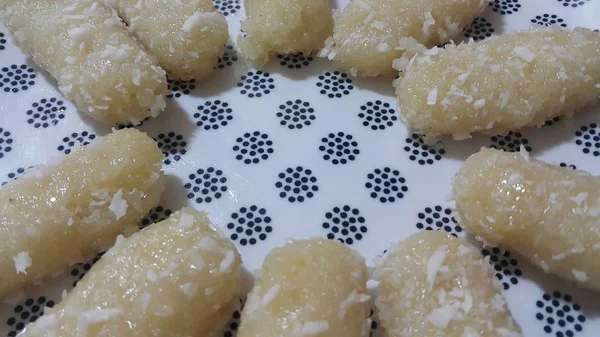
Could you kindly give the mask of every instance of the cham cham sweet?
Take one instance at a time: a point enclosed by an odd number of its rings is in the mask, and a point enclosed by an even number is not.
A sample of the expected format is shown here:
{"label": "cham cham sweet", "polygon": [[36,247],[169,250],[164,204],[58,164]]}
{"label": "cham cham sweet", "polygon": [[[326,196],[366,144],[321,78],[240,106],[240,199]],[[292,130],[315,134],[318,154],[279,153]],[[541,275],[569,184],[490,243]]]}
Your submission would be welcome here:
{"label": "cham cham sweet", "polygon": [[232,303],[238,301],[240,279],[241,259],[233,244],[229,241],[213,226],[205,215],[191,208],[184,208],[165,220],[134,234],[126,239],[119,237],[114,246],[106,252],[62,302],[52,309],[46,309],[44,315],[26,327],[23,337],[46,336],[82,337],[103,336],[212,336],[221,331],[231,314]]}
{"label": "cham cham sweet", "polygon": [[418,50],[435,46],[446,41],[463,30],[487,6],[488,0],[448,0],[444,1],[428,0],[409,0],[405,1],[387,0],[353,0],[343,10],[336,20],[332,39],[328,39],[326,48],[320,56],[328,55],[338,66],[356,76],[394,75],[396,71],[392,67],[393,62],[407,53],[406,58]]}
{"label": "cham cham sweet", "polygon": [[66,0],[47,1],[43,0],[5,0],[0,3],[0,18],[11,32],[22,49],[33,57],[34,61],[56,79],[60,90],[66,97],[74,102],[80,111],[105,124],[130,123],[137,124],[149,116],[154,117],[165,108],[166,104],[163,96],[167,89],[165,72],[158,66],[151,56],[146,53],[129,34],[123,22],[113,14],[110,8],[95,0],[72,1]]}
{"label": "cham cham sweet", "polygon": [[5,271],[0,276],[0,298],[13,294],[34,281],[61,272],[73,263],[81,262],[110,247],[118,235],[135,226],[150,209],[157,204],[165,185],[165,179],[161,170],[163,157],[154,140],[134,129],[124,129],[98,139],[93,143],[47,164],[30,169],[26,175],[0,189],[0,267]]}
{"label": "cham cham sweet", "polygon": [[328,0],[296,0],[292,1],[270,0],[254,0],[245,2],[247,19],[242,23],[241,27],[245,34],[238,37],[238,44],[243,54],[255,63],[262,64],[266,62],[273,53],[288,54],[300,52],[307,54],[313,51],[323,48],[325,39],[332,34],[333,20]]}
{"label": "cham cham sweet", "polygon": [[396,244],[384,257],[374,271],[374,278],[379,281],[379,296],[376,300],[381,325],[390,337],[410,336],[415,337],[461,337],[468,336],[491,337],[520,337],[522,332],[511,316],[501,292],[501,286],[495,278],[487,260],[463,238],[455,238],[442,231],[424,231],[413,235]]}
{"label": "cham cham sweet", "polygon": [[228,38],[228,27],[225,18],[216,10],[211,0],[105,0],[105,2],[117,10],[119,14],[128,24],[130,28],[144,46],[157,60],[159,65],[168,73],[169,77],[186,80],[204,78],[210,74],[223,52],[224,46]]}
{"label": "cham cham sweet", "polygon": [[451,135],[458,139],[466,138],[473,132],[500,134],[526,126],[539,126],[549,119],[574,112],[596,101],[600,93],[600,34],[584,28],[577,28],[573,31],[554,27],[543,27],[494,37],[481,42],[456,45],[449,44],[442,48],[434,48],[415,58],[401,74],[396,91],[400,104],[401,117],[409,127],[430,136]]}
{"label": "cham cham sweet", "polygon": [[238,337],[299,337],[304,336],[317,337],[336,336],[361,337],[367,335],[370,326],[367,322],[370,296],[366,294],[367,269],[363,258],[350,248],[336,241],[316,239],[289,242],[283,247],[273,249],[267,256],[257,277],[255,285],[249,295],[241,317],[242,322],[238,333]]}
{"label": "cham cham sweet", "polygon": [[573,281],[584,287],[600,290],[600,262],[597,257],[600,250],[600,178],[583,172],[548,164],[529,158],[526,154],[510,153],[489,149],[483,149],[478,153],[470,156],[459,171],[453,183],[453,193],[462,227],[491,245],[517,252],[526,257],[546,271]]}

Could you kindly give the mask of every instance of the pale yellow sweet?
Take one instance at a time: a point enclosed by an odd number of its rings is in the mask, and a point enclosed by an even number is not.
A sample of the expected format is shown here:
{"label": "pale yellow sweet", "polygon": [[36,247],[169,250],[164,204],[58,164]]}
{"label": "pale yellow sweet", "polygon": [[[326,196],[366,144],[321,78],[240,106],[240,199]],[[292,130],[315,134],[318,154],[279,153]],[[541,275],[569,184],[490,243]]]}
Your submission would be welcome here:
{"label": "pale yellow sweet", "polygon": [[190,208],[184,208],[165,220],[149,227],[125,239],[120,237],[112,248],[97,262],[64,300],[52,309],[46,309],[44,316],[27,326],[22,337],[45,336],[80,337],[111,336],[149,337],[171,336],[175,337],[210,336],[221,330],[231,314],[232,303],[238,299],[240,281],[241,259],[234,245],[215,228],[205,214]]}
{"label": "pale yellow sweet", "polygon": [[509,312],[499,284],[494,277],[488,261],[484,260],[480,252],[469,244],[464,238],[455,238],[442,231],[424,231],[410,236],[396,244],[385,256],[374,272],[374,278],[379,281],[379,295],[376,301],[381,325],[389,337],[411,336],[416,337],[462,337],[467,336],[490,337],[521,337],[521,331]]}
{"label": "pale yellow sweet", "polygon": [[392,66],[394,60],[406,53],[411,54],[420,48],[431,47],[447,41],[453,36],[457,34],[477,16],[483,11],[487,4],[488,0],[447,0],[443,1],[431,0],[352,0],[335,20],[333,39],[329,40],[328,53],[335,64],[354,75],[365,76],[392,75],[396,73]]}
{"label": "pale yellow sweet", "polygon": [[242,22],[241,27],[245,35],[238,38],[238,44],[243,54],[249,59],[259,64],[265,63],[275,53],[286,54],[301,52],[308,54],[313,51],[323,48],[325,40],[332,34],[333,20],[328,0],[295,0],[291,1],[273,0],[245,0],[246,20]]}
{"label": "pale yellow sweet", "polygon": [[435,48],[416,58],[406,68],[398,83],[396,91],[400,104],[401,117],[409,127],[431,136],[450,134],[459,139],[468,137],[470,133],[477,132],[500,134],[526,126],[539,126],[549,119],[574,112],[596,101],[600,93],[600,34],[587,29],[577,28],[573,31],[555,27],[542,27],[489,38],[482,42],[456,45],[449,44],[442,49]]}
{"label": "pale yellow sweet", "polygon": [[105,124],[130,123],[137,124],[149,116],[155,117],[165,108],[166,104],[163,96],[167,89],[165,73],[129,34],[124,24],[114,15],[109,7],[96,0],[81,0],[77,1],[63,0],[2,0],[0,4],[0,19],[14,35],[16,41],[24,51],[31,55],[36,63],[51,74],[58,82],[59,90],[77,106],[78,110]]}
{"label": "pale yellow sweet", "polygon": [[573,281],[584,287],[600,290],[600,263],[598,256],[600,249],[600,179],[585,172],[548,164],[530,158],[524,153],[507,153],[497,150],[483,149],[467,159],[454,180],[453,193],[461,224],[464,229],[488,243],[523,255],[546,271]]}
{"label": "pale yellow sweet", "polygon": [[129,226],[135,226],[150,209],[157,204],[165,185],[165,178],[161,170],[163,156],[155,141],[146,135],[134,129],[124,129],[98,139],[93,143],[44,165],[29,169],[23,177],[0,188],[0,267],[4,272],[0,274],[0,298],[14,294],[36,280],[59,273],[73,263],[85,261],[97,253],[104,251],[112,245],[118,235],[124,233]]}
{"label": "pale yellow sweet", "polygon": [[298,337],[302,336],[327,337],[361,337],[368,333],[367,317],[369,313],[368,303],[369,297],[366,293],[367,269],[363,258],[350,248],[339,242],[318,238],[290,242],[283,247],[273,249],[267,256],[257,277],[254,287],[250,293],[242,313],[238,337]]}
{"label": "pale yellow sweet", "polygon": [[107,4],[116,9],[121,17],[128,23],[130,28],[146,49],[157,58],[159,65],[168,73],[170,78],[176,78],[186,80],[203,78],[209,75],[217,63],[219,57],[223,55],[224,46],[228,39],[228,27],[225,18],[215,8],[211,0],[104,0]]}

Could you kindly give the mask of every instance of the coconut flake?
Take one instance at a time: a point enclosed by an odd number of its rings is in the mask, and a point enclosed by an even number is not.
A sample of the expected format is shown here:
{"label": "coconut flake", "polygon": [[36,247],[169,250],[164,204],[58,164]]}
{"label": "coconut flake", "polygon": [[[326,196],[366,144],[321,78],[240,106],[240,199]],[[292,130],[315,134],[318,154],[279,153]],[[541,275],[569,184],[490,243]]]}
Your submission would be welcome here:
{"label": "coconut flake", "polygon": [[427,36],[429,33],[429,28],[433,25],[434,25],[436,21],[435,20],[432,15],[431,12],[426,12],[425,15],[425,20],[423,21],[422,30],[424,35]]}
{"label": "coconut flake", "polygon": [[581,282],[585,282],[589,280],[589,278],[587,274],[583,271],[572,269],[572,273],[577,281]]}
{"label": "coconut flake", "polygon": [[444,245],[436,250],[429,259],[427,265],[427,279],[428,289],[431,290],[435,281],[436,275],[438,271],[442,265],[447,255],[447,246]]}
{"label": "coconut flake", "polygon": [[523,158],[527,161],[528,161],[530,157],[529,158],[529,153],[526,148],[523,144],[521,144],[519,150],[519,152],[522,158]]}
{"label": "coconut flake", "polygon": [[231,271],[231,268],[235,259],[235,255],[233,251],[230,250],[226,252],[225,256],[221,262],[220,265],[220,269],[219,269],[221,273],[227,273]]}
{"label": "coconut flake", "polygon": [[127,201],[123,199],[122,198],[123,194],[123,190],[119,189],[113,196],[110,204],[108,208],[112,211],[116,218],[118,220],[124,216],[125,216],[128,206]]}
{"label": "coconut flake", "polygon": [[280,284],[275,284],[277,285],[272,286],[263,296],[261,300],[261,305],[262,307],[266,307],[278,294],[280,289]]}
{"label": "coconut flake", "polygon": [[149,293],[145,292],[140,295],[140,301],[143,309],[146,309],[148,306],[151,300],[151,296]]}
{"label": "coconut flake", "polygon": [[111,308],[109,309],[100,309],[87,311],[82,313],[78,315],[77,320],[77,328],[79,333],[84,336],[87,335],[87,329],[88,325],[101,322],[104,322],[112,318],[123,314],[124,313],[123,309],[119,308]]}
{"label": "coconut flake", "polygon": [[438,91],[437,87],[436,87],[429,91],[427,99],[427,104],[430,105],[435,105],[437,98]]}
{"label": "coconut flake", "polygon": [[428,320],[435,326],[439,328],[444,329],[448,326],[449,322],[451,321],[456,309],[450,306],[445,306],[438,308],[434,309],[428,316]]}
{"label": "coconut flake", "polygon": [[328,322],[323,320],[321,321],[310,321],[303,324],[299,330],[299,335],[302,336],[315,335],[324,332],[328,330],[329,326]]}
{"label": "coconut flake", "polygon": [[183,292],[190,301],[193,298],[197,291],[199,287],[199,284],[185,283],[181,286],[182,293]]}
{"label": "coconut flake", "polygon": [[356,303],[364,303],[370,300],[371,296],[367,294],[360,294],[355,290],[353,290],[351,294],[344,300],[340,303],[340,310],[338,316],[339,320],[343,320],[344,317],[349,306],[350,306]]}
{"label": "coconut flake", "polygon": [[529,49],[526,47],[518,46],[514,48],[514,52],[521,58],[528,62],[532,62],[536,57],[536,55]]}
{"label": "coconut flake", "polygon": [[480,109],[484,107],[486,103],[486,102],[485,98],[477,100],[473,103],[473,107],[476,109]]}
{"label": "coconut flake", "polygon": [[148,269],[146,273],[147,279],[152,282],[156,282],[154,281],[158,280],[158,276],[156,272],[152,269]]}
{"label": "coconut flake", "polygon": [[187,32],[190,32],[195,28],[200,25],[203,20],[208,20],[208,19],[212,20],[214,18],[219,16],[219,13],[215,11],[213,12],[203,12],[197,11],[197,12],[188,18],[184,24],[183,23],[182,29]]}
{"label": "coconut flake", "polygon": [[377,47],[378,52],[382,53],[387,52],[388,52],[392,49],[391,48],[387,43],[383,42],[384,43],[380,43]]}
{"label": "coconut flake", "polygon": [[30,256],[28,252],[24,251],[19,253],[15,256],[12,258],[15,264],[16,273],[18,274],[23,273],[23,274],[27,274],[26,269],[30,267],[32,265],[32,261]]}
{"label": "coconut flake", "polygon": [[188,228],[192,226],[194,222],[194,218],[193,215],[185,213],[183,213],[180,218],[178,225],[182,228]]}

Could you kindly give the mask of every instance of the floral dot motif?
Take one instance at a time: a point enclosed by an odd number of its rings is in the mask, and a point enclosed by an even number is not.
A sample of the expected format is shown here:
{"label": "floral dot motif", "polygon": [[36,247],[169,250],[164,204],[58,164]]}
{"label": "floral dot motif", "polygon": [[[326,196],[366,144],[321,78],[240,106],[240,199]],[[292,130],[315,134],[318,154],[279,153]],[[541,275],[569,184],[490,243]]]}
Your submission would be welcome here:
{"label": "floral dot motif", "polygon": [[442,142],[438,141],[432,145],[426,144],[422,137],[424,136],[414,133],[410,137],[405,140],[406,144],[403,150],[408,153],[410,161],[415,161],[422,165],[430,165],[437,161],[441,160],[446,151]]}
{"label": "floral dot motif", "polygon": [[14,337],[22,331],[28,323],[34,322],[43,315],[46,307],[52,308],[55,304],[54,300],[50,300],[43,296],[28,299],[16,305],[13,309],[11,315],[6,322],[9,332],[7,333],[7,337]]}
{"label": "floral dot motif", "polygon": [[74,132],[67,136],[62,139],[62,144],[57,147],[57,150],[66,154],[71,153],[73,147],[77,145],[85,146],[92,142],[96,137],[96,135],[87,131],[84,131],[80,133]]}
{"label": "floral dot motif", "polygon": [[248,207],[242,207],[236,212],[232,213],[231,220],[227,225],[227,227],[232,233],[229,238],[233,241],[238,241],[242,246],[251,245],[255,245],[257,242],[266,240],[268,234],[273,231],[271,224],[272,219],[267,213],[266,209],[260,208],[255,205]]}
{"label": "floral dot motif", "polygon": [[352,135],[341,132],[336,133],[331,133],[321,139],[322,145],[318,148],[323,154],[323,160],[330,161],[335,165],[340,164],[346,164],[350,161],[354,161],[359,154],[358,143],[354,140]]}
{"label": "floral dot motif", "polygon": [[5,34],[2,32],[0,32],[0,51],[3,50],[5,50],[5,46],[7,42]]}
{"label": "floral dot motif", "polygon": [[574,170],[578,169],[577,168],[576,166],[572,164],[568,164],[563,162],[560,162],[559,166],[562,167],[568,167]]}
{"label": "floral dot motif", "polygon": [[557,0],[560,4],[561,2],[563,6],[568,7],[570,6],[571,7],[575,8],[579,6],[583,6],[587,2],[591,0]]}
{"label": "floral dot motif", "polygon": [[365,218],[361,216],[359,210],[348,205],[346,205],[339,207],[335,207],[330,211],[325,214],[325,220],[322,225],[322,228],[328,231],[327,238],[331,240],[336,240],[351,245],[356,241],[360,241],[367,232],[367,227]]}
{"label": "floral dot motif", "polygon": [[189,81],[167,79],[168,88],[168,92],[167,97],[170,98],[176,97],[177,99],[183,95],[189,95],[191,91],[196,88],[195,79],[187,80]]}
{"label": "floral dot motif", "polygon": [[24,64],[20,65],[13,64],[9,66],[0,68],[0,88],[5,92],[11,92],[16,93],[20,91],[25,91],[35,84],[36,73],[35,73],[34,69]]}
{"label": "floral dot motif", "polygon": [[157,223],[167,219],[173,212],[171,209],[161,206],[157,206],[152,208],[148,214],[141,220],[139,224],[139,228],[142,229],[147,227],[155,223]]}
{"label": "floral dot motif", "polygon": [[233,146],[233,151],[236,152],[236,159],[242,161],[246,164],[257,164],[262,160],[267,160],[274,151],[272,147],[273,143],[269,138],[268,134],[257,131],[250,133],[246,133],[242,136],[236,139],[236,145]]}
{"label": "floral dot motif", "polygon": [[347,74],[336,71],[331,72],[326,72],[318,77],[318,81],[315,85],[320,88],[320,93],[330,98],[340,98],[344,95],[349,95],[351,90],[353,90],[352,80],[349,78]]}
{"label": "floral dot motif", "polygon": [[600,156],[600,129],[597,123],[590,123],[592,124],[581,126],[580,129],[575,134],[577,137],[576,144],[583,147],[582,152],[585,154],[592,154],[596,157]]}
{"label": "floral dot motif", "polygon": [[205,130],[216,130],[220,127],[225,127],[233,118],[232,114],[233,110],[229,107],[229,103],[219,100],[208,101],[197,107],[198,111],[193,116],[196,121],[196,125],[203,128]]}
{"label": "floral dot motif", "polygon": [[492,7],[492,11],[499,13],[502,15],[509,15],[518,12],[521,5],[519,4],[519,0],[493,0],[495,1],[489,3],[489,7],[490,5]]}
{"label": "floral dot motif", "polygon": [[89,261],[84,263],[78,263],[72,266],[72,268],[69,274],[75,278],[75,280],[72,284],[73,288],[77,285],[78,281],[82,279],[85,275],[97,261],[101,258],[104,253],[99,253],[101,254],[98,254],[93,258]]}
{"label": "floral dot motif", "polygon": [[543,295],[541,300],[536,301],[536,306],[538,310],[536,317],[543,325],[543,331],[557,337],[573,337],[577,333],[582,331],[587,319],[585,315],[581,312],[581,308],[579,304],[573,302],[572,296],[568,294],[563,295],[560,291],[555,291],[551,294],[547,293]]}
{"label": "floral dot motif", "polygon": [[301,165],[294,168],[289,167],[283,172],[279,173],[278,180],[274,186],[282,191],[279,194],[280,197],[286,199],[291,203],[298,202],[302,202],[313,197],[318,190],[317,179],[313,174],[312,170],[303,168]]}
{"label": "floral dot motif", "polygon": [[507,152],[516,152],[520,151],[521,145],[524,147],[527,152],[531,152],[532,150],[527,139],[523,137],[520,132],[516,132],[510,131],[507,135],[501,136],[503,135],[491,136],[492,145],[490,145],[491,148],[503,150]]}
{"label": "floral dot motif", "polygon": [[364,186],[370,191],[371,198],[378,199],[381,203],[394,202],[398,199],[402,199],[408,190],[405,178],[401,176],[399,171],[388,167],[385,167],[381,169],[377,168],[371,173],[367,174],[367,181]]}
{"label": "floral dot motif", "polygon": [[544,122],[545,123],[540,126],[542,127],[546,127],[551,126],[559,122],[560,121],[560,117],[555,117],[551,119]]}
{"label": "floral dot motif", "polygon": [[65,117],[64,112],[66,108],[63,101],[53,97],[49,99],[44,98],[37,102],[32,103],[32,108],[26,111],[28,117],[27,123],[32,125],[36,128],[45,128],[56,125],[59,121]]}
{"label": "floral dot motif", "polygon": [[562,18],[558,17],[557,15],[551,14],[541,14],[543,15],[538,15],[534,17],[536,18],[531,19],[531,22],[538,25],[545,26],[558,25],[562,27],[567,27],[567,25]]}
{"label": "floral dot motif", "polygon": [[491,23],[482,17],[476,17],[469,26],[467,26],[463,32],[464,38],[473,38],[474,41],[479,41],[491,36],[495,31]]}
{"label": "floral dot motif", "polygon": [[13,140],[10,132],[0,127],[0,159],[4,157],[5,155],[6,154],[12,151],[12,148]]}
{"label": "floral dot motif", "polygon": [[295,54],[283,55],[278,53],[277,58],[279,61],[280,65],[286,67],[290,69],[300,69],[303,67],[307,67],[315,59],[310,55],[305,55],[301,52]]}
{"label": "floral dot motif", "polygon": [[198,204],[205,203],[209,203],[217,199],[220,199],[228,189],[227,184],[226,186],[227,179],[224,175],[223,171],[209,166],[207,169],[199,169],[194,173],[190,174],[188,177],[189,181],[184,186],[188,191],[187,198],[193,200]]}
{"label": "floral dot motif", "polygon": [[241,88],[240,93],[250,98],[259,97],[270,94],[273,89],[275,89],[274,79],[270,77],[270,73],[258,70],[255,72],[249,72],[245,75],[241,77],[240,82],[237,83],[237,86]]}
{"label": "floral dot motif", "polygon": [[451,209],[443,207],[439,205],[436,205],[432,207],[425,207],[422,212],[417,213],[418,221],[415,226],[419,229],[429,231],[438,230],[443,230],[455,237],[464,235],[463,230],[454,217],[454,213]]}
{"label": "floral dot motif", "polygon": [[14,181],[25,174],[27,170],[28,169],[32,168],[34,166],[30,166],[27,168],[21,167],[18,168],[18,169],[13,172],[9,172],[6,177],[7,177],[8,181],[5,181],[1,183],[1,186],[3,186],[7,184],[11,181]]}
{"label": "floral dot motif", "polygon": [[213,4],[217,10],[218,11],[224,16],[227,16],[231,14],[235,14],[240,8],[240,5],[239,0],[213,0]]}
{"label": "floral dot motif", "polygon": [[313,108],[311,107],[309,102],[302,101],[302,100],[297,99],[294,101],[287,101],[286,103],[279,106],[279,110],[276,115],[280,120],[280,125],[287,126],[290,130],[297,129],[301,129],[305,126],[310,126],[312,122],[316,119]]}
{"label": "floral dot motif", "polygon": [[360,109],[361,110],[357,116],[363,120],[362,125],[370,128],[373,130],[383,130],[387,127],[392,127],[398,119],[396,112],[389,103],[378,100],[374,101],[370,101],[361,106]]}
{"label": "floral dot motif", "polygon": [[170,165],[174,161],[179,161],[183,155],[187,153],[186,147],[188,143],[184,140],[183,135],[177,134],[174,132],[170,132],[166,134],[161,133],[154,139],[157,143],[162,152],[165,157],[163,161],[165,165]]}
{"label": "floral dot motif", "polygon": [[230,45],[225,45],[224,49],[224,53],[220,58],[219,56],[217,64],[214,68],[223,69],[232,66],[239,59],[236,50]]}
{"label": "floral dot motif", "polygon": [[512,258],[510,253],[507,251],[502,252],[499,248],[486,248],[482,250],[482,254],[487,257],[490,256],[489,261],[493,268],[495,275],[502,283],[505,290],[509,290],[510,286],[518,284],[518,277],[522,275],[522,271],[518,267],[518,261],[514,258]]}

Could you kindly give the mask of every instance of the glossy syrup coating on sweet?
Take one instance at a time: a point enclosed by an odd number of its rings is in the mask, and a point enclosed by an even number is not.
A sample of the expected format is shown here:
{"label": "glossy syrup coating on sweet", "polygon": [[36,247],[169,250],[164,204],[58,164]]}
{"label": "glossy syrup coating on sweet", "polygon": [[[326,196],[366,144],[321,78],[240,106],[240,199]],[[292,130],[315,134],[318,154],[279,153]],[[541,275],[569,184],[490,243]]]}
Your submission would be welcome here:
{"label": "glossy syrup coating on sweet", "polygon": [[68,155],[53,160],[48,164],[29,169],[24,176],[0,188],[0,265],[5,272],[0,275],[0,298],[13,294],[38,279],[60,273],[74,262],[81,262],[110,247],[118,235],[135,226],[150,209],[157,204],[165,186],[165,178],[161,170],[163,155],[152,138],[134,129],[124,129],[98,139],[92,144],[74,151]]}
{"label": "glossy syrup coating on sweet", "polygon": [[389,337],[411,336],[416,337],[435,337],[439,336],[454,337],[472,336],[489,337],[505,336],[521,337],[521,330],[509,312],[499,284],[493,275],[488,263],[475,248],[462,238],[455,238],[442,231],[424,231],[408,237],[396,244],[376,267],[373,278],[379,281],[379,295],[376,301],[381,325]]}
{"label": "glossy syrup coating on sweet", "polygon": [[570,280],[584,287],[600,290],[600,263],[597,258],[600,247],[600,178],[579,170],[548,164],[528,157],[526,153],[508,153],[491,149],[483,149],[468,158],[454,179],[453,193],[461,224],[464,229],[488,243],[521,254],[546,271]]}
{"label": "glossy syrup coating on sweet", "polygon": [[223,54],[224,46],[228,38],[228,27],[225,18],[217,12],[211,0],[142,0],[107,0],[106,3],[117,10],[119,14],[128,24],[130,29],[144,47],[157,59],[158,63],[168,74],[170,78],[186,80],[204,78],[211,73],[218,60]]}
{"label": "glossy syrup coating on sweet", "polygon": [[472,132],[483,132],[493,134],[502,134],[526,126],[542,126],[545,121],[561,115],[570,114],[596,101],[600,92],[600,34],[584,28],[569,30],[553,27],[542,27],[490,38],[482,42],[456,45],[449,44],[442,48],[434,48],[411,61],[401,74],[396,91],[400,105],[400,115],[408,126],[430,136],[451,135],[458,139],[468,138]]}
{"label": "glossy syrup coating on sweet", "polygon": [[14,39],[25,52],[32,56],[35,62],[57,80],[60,91],[77,106],[78,110],[105,124],[131,123],[137,124],[149,116],[155,117],[165,108],[166,104],[163,96],[167,89],[165,72],[160,68],[151,56],[142,49],[129,33],[124,23],[114,15],[109,7],[98,1],[92,0],[73,1],[65,0],[50,1],[38,0],[7,0],[0,3],[0,18],[13,35]]}
{"label": "glossy syrup coating on sweet", "polygon": [[369,312],[368,302],[371,297],[365,293],[368,274],[364,259],[349,247],[339,242],[326,239],[315,238],[308,240],[293,241],[282,247],[273,249],[266,257],[242,313],[242,322],[238,333],[239,337],[293,337],[309,336],[322,337],[337,336],[360,337],[368,335],[369,324],[366,323]]}
{"label": "glossy syrup coating on sweet", "polygon": [[134,234],[126,239],[119,237],[114,246],[100,259],[62,302],[51,309],[47,309],[43,317],[27,326],[23,336],[63,336],[67,337],[100,336],[209,336],[221,330],[231,313],[233,303],[238,300],[240,279],[241,259],[234,245],[215,228],[205,214],[190,208],[184,208],[165,220]]}

